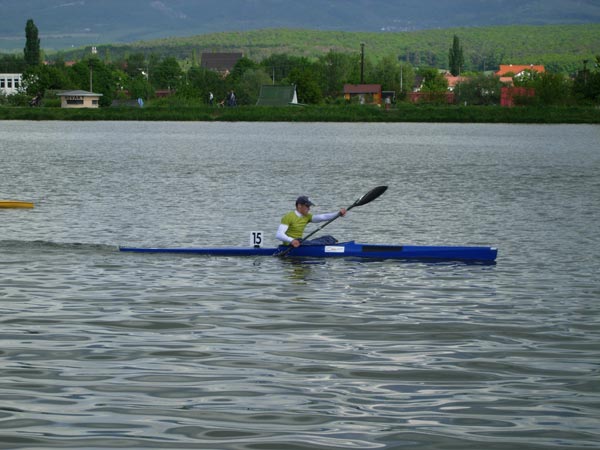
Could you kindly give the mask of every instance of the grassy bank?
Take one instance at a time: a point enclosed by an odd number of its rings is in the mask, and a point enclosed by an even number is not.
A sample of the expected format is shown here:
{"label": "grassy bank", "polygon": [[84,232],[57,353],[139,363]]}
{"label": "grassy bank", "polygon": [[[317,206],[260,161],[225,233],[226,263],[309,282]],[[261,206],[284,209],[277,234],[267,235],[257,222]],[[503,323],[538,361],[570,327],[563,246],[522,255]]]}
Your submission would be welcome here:
{"label": "grassy bank", "polygon": [[600,108],[588,107],[527,107],[505,108],[501,107],[409,105],[403,105],[387,110],[378,107],[354,105],[342,106],[268,107],[253,106],[230,108],[182,107],[108,108],[92,109],[31,108],[25,107],[0,107],[0,120],[59,120],[88,121],[92,120],[115,121],[249,121],[346,122],[426,122],[471,123],[577,123],[600,124]]}

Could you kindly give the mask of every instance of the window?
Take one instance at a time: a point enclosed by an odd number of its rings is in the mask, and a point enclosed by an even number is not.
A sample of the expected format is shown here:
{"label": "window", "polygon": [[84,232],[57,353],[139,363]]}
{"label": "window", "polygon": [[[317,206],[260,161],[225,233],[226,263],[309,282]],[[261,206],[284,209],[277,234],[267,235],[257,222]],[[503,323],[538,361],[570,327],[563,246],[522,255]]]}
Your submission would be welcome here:
{"label": "window", "polygon": [[79,99],[67,98],[66,103],[69,105],[83,105],[84,102],[83,99]]}

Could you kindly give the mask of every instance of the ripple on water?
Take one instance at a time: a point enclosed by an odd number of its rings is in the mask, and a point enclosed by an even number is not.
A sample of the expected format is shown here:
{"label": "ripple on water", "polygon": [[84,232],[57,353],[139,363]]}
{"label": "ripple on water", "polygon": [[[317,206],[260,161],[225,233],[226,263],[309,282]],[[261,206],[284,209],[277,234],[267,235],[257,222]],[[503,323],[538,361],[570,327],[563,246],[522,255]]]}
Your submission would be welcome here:
{"label": "ripple on water", "polygon": [[[37,450],[53,448],[272,449],[422,448],[431,449],[547,450],[597,448],[599,411],[598,236],[591,228],[600,218],[596,127],[432,124],[50,123],[0,124],[3,141],[3,191],[40,196],[33,211],[1,211],[0,276],[0,448]],[[262,229],[270,243],[273,226],[299,193],[314,195],[319,211],[350,204],[366,186],[389,185],[389,191],[374,203],[357,209],[328,227],[335,236],[377,243],[494,245],[500,248],[497,265],[351,260],[290,261],[273,258],[222,258],[118,253],[120,243],[143,246],[247,245],[248,229]],[[299,182],[294,172],[311,160],[310,176]],[[269,169],[269,200],[265,200],[264,169]]]}

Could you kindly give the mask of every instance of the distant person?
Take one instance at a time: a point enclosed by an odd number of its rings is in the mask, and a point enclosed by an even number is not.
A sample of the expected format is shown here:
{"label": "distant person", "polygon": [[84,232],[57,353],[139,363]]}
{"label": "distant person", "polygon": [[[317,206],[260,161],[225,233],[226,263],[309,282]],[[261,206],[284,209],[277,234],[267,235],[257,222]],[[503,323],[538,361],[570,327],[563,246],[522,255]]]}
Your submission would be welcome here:
{"label": "distant person", "polygon": [[[314,205],[310,199],[306,196],[301,196],[297,198],[295,205],[295,210],[289,212],[282,217],[281,221],[276,234],[277,239],[282,241],[284,245],[290,245],[295,248],[300,246],[302,242],[302,238],[304,230],[308,223],[313,222],[324,222],[346,214],[346,209],[342,207],[339,211],[325,214],[314,215],[310,214],[310,207]],[[328,244],[338,242],[331,236],[324,236],[319,239],[319,243],[324,243]]]}
{"label": "distant person", "polygon": [[233,107],[236,106],[236,98],[235,94],[233,90],[231,90],[227,98],[227,104],[229,107]]}
{"label": "distant person", "polygon": [[214,98],[214,96],[212,92],[209,92],[209,105],[212,106],[213,106]]}
{"label": "distant person", "polygon": [[41,93],[38,93],[29,103],[29,104],[31,107],[35,107],[40,106],[42,97]]}

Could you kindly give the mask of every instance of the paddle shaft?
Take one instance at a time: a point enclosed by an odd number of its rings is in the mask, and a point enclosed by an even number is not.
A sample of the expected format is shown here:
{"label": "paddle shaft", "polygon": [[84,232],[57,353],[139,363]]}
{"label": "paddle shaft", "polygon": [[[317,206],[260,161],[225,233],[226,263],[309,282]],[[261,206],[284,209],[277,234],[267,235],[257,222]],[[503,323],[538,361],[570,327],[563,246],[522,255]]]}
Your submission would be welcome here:
{"label": "paddle shaft", "polygon": [[[338,212],[334,218],[330,219],[310,233],[303,238],[302,240],[306,240],[307,239],[315,234],[334,221],[341,216],[340,212]],[[354,207],[356,205],[352,205],[345,209],[348,211]]]}

